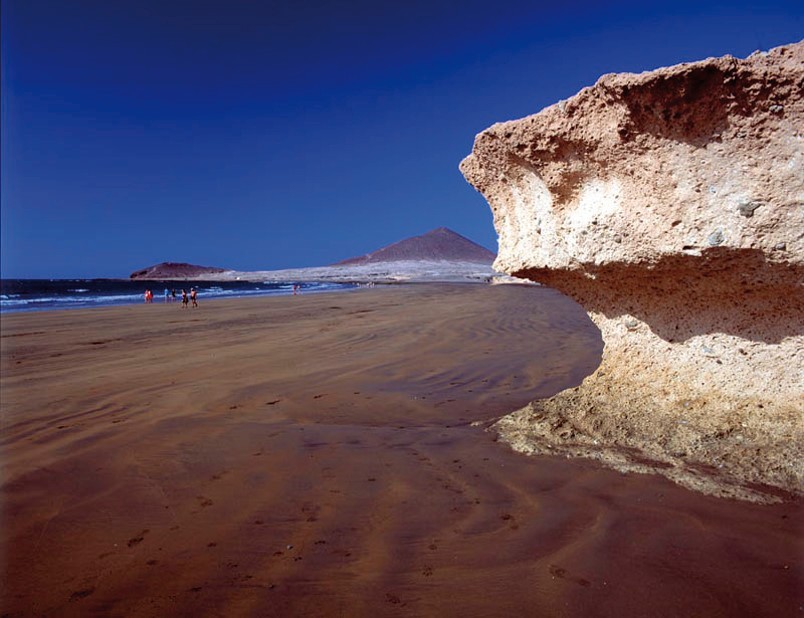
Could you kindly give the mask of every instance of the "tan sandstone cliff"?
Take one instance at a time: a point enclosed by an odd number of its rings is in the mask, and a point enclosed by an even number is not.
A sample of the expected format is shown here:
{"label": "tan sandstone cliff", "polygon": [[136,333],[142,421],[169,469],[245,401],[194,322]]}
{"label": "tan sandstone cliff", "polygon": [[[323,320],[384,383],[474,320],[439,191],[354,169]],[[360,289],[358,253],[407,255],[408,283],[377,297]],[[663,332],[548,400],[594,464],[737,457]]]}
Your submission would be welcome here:
{"label": "tan sandstone cliff", "polygon": [[804,435],[804,42],[739,59],[727,56],[636,74],[606,74],[593,86],[528,118],[494,125],[477,136],[472,154],[460,164],[466,179],[489,200],[500,242],[495,269],[548,284],[578,301],[599,327],[606,343],[601,367],[578,387],[534,403],[497,423],[497,429],[519,451],[594,457],[623,470],[660,472],[684,485],[719,495],[766,501],[802,492],[802,450]]}

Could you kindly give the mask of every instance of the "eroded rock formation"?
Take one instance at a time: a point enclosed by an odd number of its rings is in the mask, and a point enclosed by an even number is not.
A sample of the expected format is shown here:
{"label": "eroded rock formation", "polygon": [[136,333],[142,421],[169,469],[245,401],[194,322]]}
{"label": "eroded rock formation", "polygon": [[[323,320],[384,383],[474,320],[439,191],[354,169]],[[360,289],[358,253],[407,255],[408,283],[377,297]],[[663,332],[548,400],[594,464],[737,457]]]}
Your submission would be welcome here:
{"label": "eroded rock formation", "polygon": [[472,154],[461,163],[462,174],[489,200],[500,241],[495,269],[548,284],[580,302],[601,330],[606,345],[600,368],[579,387],[532,404],[499,422],[497,427],[514,447],[527,452],[558,453],[595,457],[624,470],[658,471],[684,485],[717,494],[764,501],[802,489],[804,428],[804,42],[739,59],[728,56],[636,74],[605,75],[593,86],[528,118],[494,125],[477,136]]}

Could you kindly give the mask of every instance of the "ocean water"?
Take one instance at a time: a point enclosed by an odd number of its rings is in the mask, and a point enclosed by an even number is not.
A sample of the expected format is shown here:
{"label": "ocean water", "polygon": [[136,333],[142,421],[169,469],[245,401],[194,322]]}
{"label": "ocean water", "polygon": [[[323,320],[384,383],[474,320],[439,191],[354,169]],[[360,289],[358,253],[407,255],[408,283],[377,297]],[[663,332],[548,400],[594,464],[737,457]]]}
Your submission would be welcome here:
{"label": "ocean water", "polygon": [[[144,291],[149,288],[154,294],[153,303],[164,303],[164,289],[176,290],[176,303],[180,302],[182,288],[197,287],[199,304],[210,299],[258,296],[288,295],[293,293],[294,282],[256,282],[234,281],[223,282],[199,281],[138,281],[111,279],[1,279],[0,284],[0,313],[83,308],[144,303]],[[354,288],[355,284],[299,282],[300,292],[305,293],[343,290]]]}

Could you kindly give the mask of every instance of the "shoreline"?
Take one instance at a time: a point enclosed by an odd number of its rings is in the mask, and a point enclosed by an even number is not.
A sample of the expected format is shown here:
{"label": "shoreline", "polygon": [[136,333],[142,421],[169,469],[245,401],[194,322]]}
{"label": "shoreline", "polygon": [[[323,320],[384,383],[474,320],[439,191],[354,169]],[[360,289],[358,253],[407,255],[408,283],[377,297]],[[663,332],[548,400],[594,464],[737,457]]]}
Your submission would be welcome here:
{"label": "shoreline", "polygon": [[131,306],[7,315],[2,320],[2,500],[3,610],[14,615],[158,614],[299,615],[489,615],[539,613],[567,617],[591,612],[778,615],[797,611],[800,503],[760,506],[698,495],[657,476],[619,474],[590,461],[520,456],[481,427],[527,403],[579,383],[599,363],[601,338],[581,308],[551,289],[525,286],[380,286],[353,294],[326,294],[218,300],[213,311],[152,311]]}
{"label": "shoreline", "polygon": [[[23,313],[144,305],[180,305],[180,294],[165,303],[163,294],[155,295],[150,303],[144,302],[143,293],[146,289],[164,286],[177,289],[195,287],[199,292],[199,298],[207,302],[214,300],[294,295],[293,283],[283,284],[279,287],[246,287],[225,289],[219,286],[229,284],[257,285],[261,282],[235,282],[198,280],[194,281],[149,280],[143,283],[120,279],[99,279],[94,281],[84,280],[84,284],[91,287],[94,282],[96,290],[83,288],[69,295],[70,290],[43,291],[5,294],[0,309],[0,315]],[[313,282],[302,282],[298,293],[311,294],[346,291],[362,287],[358,284]],[[75,280],[46,280],[49,284],[60,285],[73,284]],[[20,282],[25,282],[38,280],[14,280]],[[111,287],[116,285],[119,289],[112,291]]]}
{"label": "shoreline", "polygon": [[[172,279],[142,277],[138,278],[54,279],[4,279],[0,314],[67,308],[81,308],[96,302],[101,306],[140,304],[142,292],[152,286],[181,287],[202,285],[209,289],[200,291],[204,297],[217,286],[231,287],[224,294],[212,293],[213,297],[277,296],[292,293],[292,286],[300,285],[303,293],[334,290],[337,286],[363,286],[429,283],[457,284],[461,283],[484,284],[503,282],[525,283],[495,272],[489,265],[469,262],[415,260],[384,262],[375,264],[317,267],[271,271],[226,271]],[[73,294],[67,292],[90,292],[88,289],[71,290],[66,288],[66,283],[82,287],[106,288],[106,296]],[[33,303],[62,302],[71,306],[35,306]],[[108,296],[110,288],[119,288],[112,296]],[[154,296],[154,303],[162,302],[162,296]],[[63,290],[49,289],[64,283]],[[256,290],[245,287],[250,285],[260,286]],[[26,291],[25,295],[20,294],[21,289]],[[36,285],[25,285],[33,281]]]}

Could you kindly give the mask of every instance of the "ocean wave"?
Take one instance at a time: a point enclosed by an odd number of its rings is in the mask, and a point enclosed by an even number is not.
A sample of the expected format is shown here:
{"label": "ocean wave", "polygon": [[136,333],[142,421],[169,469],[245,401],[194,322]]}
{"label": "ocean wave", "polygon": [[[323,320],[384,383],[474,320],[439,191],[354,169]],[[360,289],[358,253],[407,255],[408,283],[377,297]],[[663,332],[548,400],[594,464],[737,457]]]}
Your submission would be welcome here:
{"label": "ocean wave", "polygon": [[26,298],[0,299],[0,310],[46,309],[73,308],[82,308],[109,305],[125,304],[141,302],[142,296],[137,294],[134,295],[77,296],[42,296]]}
{"label": "ocean wave", "polygon": [[[94,280],[87,286],[76,286],[76,280],[52,280],[44,283],[34,280],[5,280],[3,285],[8,287],[0,297],[0,313],[13,312],[89,308],[107,306],[142,304],[144,290],[148,287],[154,291],[154,304],[164,304],[163,287],[166,283],[169,290],[175,289],[172,282],[153,282],[149,284],[112,280]],[[296,284],[302,293],[311,293],[349,289],[357,286],[340,283],[318,283],[268,282],[262,283],[194,282],[193,286],[198,290],[198,301],[244,297],[290,295]],[[178,288],[176,302],[180,297],[180,288]]]}
{"label": "ocean wave", "polygon": [[27,304],[28,301],[24,299],[12,298],[8,298],[4,296],[0,298],[0,307],[11,307],[23,305]]}

